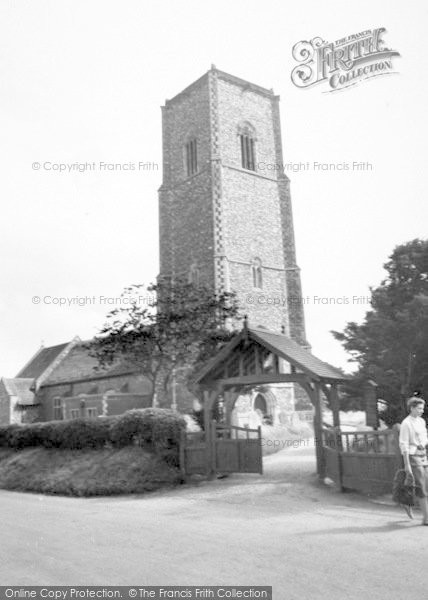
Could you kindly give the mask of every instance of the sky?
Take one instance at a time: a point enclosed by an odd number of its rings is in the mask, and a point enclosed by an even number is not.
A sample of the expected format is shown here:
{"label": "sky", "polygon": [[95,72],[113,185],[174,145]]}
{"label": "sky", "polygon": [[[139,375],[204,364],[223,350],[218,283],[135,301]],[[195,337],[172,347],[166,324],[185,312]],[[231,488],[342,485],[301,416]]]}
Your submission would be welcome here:
{"label": "sky", "polygon": [[[285,163],[309,163],[310,169],[287,171],[291,181],[297,258],[301,273],[308,339],[315,355],[350,372],[354,367],[330,330],[342,330],[349,321],[361,322],[368,308],[369,288],[380,284],[385,274],[382,267],[395,246],[418,237],[427,238],[428,212],[426,197],[427,86],[425,40],[428,22],[428,6],[421,0],[405,3],[361,1],[354,5],[336,1],[295,3],[272,0],[239,2],[223,1],[45,0],[0,1],[0,168],[1,202],[0,269],[0,376],[13,377],[40,347],[62,343],[78,335],[85,340],[96,334],[126,285],[152,282],[159,271],[157,191],[162,181],[161,106],[215,64],[217,68],[270,89],[279,95]],[[293,44],[319,36],[330,41],[383,26],[385,44],[401,54],[393,60],[396,74],[375,78],[331,94],[324,83],[303,90],[292,83],[290,73],[297,64],[292,55]],[[353,161],[371,164],[366,170],[314,169],[314,163],[352,165]],[[135,165],[134,170],[112,170],[99,164]]]}

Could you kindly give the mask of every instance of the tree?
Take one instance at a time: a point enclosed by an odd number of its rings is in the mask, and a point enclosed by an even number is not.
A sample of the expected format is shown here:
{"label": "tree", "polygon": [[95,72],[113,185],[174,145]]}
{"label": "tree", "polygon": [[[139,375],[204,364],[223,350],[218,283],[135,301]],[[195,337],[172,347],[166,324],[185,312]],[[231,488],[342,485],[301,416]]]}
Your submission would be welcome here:
{"label": "tree", "polygon": [[[352,356],[351,360],[359,364],[354,383],[369,379],[374,380],[378,386],[378,394],[388,405],[385,419],[390,423],[400,420],[405,414],[405,399],[415,391],[428,393],[428,240],[415,240],[396,247],[384,266],[388,275],[377,288],[371,290],[371,302],[372,310],[368,311],[362,324],[352,322],[348,323],[343,332],[332,332],[334,336]],[[348,388],[348,398],[358,400],[358,385],[351,384]]]}
{"label": "tree", "polygon": [[[191,368],[210,358],[224,342],[228,341],[234,333],[229,324],[240,320],[235,294],[226,292],[215,294],[211,289],[185,282],[172,282],[166,278],[147,287],[144,295],[147,299],[147,292],[154,298],[150,305],[133,302],[125,308],[119,308],[108,313],[106,322],[96,337],[88,345],[91,356],[96,357],[101,368],[117,363],[124,363],[139,371],[149,379],[152,385],[152,402],[155,393],[165,400],[168,393],[168,385],[175,370],[180,367]],[[122,299],[143,297],[143,285],[134,285],[124,289]]]}

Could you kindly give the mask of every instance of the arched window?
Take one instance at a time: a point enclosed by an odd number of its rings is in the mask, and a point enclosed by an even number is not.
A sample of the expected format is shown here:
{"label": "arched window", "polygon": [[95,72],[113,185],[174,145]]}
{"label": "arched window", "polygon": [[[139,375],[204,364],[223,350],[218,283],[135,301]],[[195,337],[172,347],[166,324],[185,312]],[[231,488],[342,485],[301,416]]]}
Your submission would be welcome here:
{"label": "arched window", "polygon": [[247,122],[241,123],[238,128],[238,135],[240,144],[241,158],[241,166],[245,169],[255,171],[256,158],[255,155],[255,144],[256,140],[255,135],[255,131],[251,124]]}
{"label": "arched window", "polygon": [[251,265],[252,273],[253,287],[255,288],[262,289],[263,285],[262,274],[262,267],[261,260],[258,258],[254,258],[252,261]]}

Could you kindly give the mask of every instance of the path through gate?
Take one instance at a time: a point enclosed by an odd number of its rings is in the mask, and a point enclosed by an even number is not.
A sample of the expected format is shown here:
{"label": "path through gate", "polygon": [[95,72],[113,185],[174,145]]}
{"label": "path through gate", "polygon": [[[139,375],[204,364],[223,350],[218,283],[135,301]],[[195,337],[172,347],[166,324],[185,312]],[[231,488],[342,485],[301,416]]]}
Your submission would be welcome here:
{"label": "path through gate", "polygon": [[262,473],[262,457],[261,428],[252,429],[228,425],[219,424],[215,421],[211,421],[210,426],[207,432],[183,432],[180,447],[180,464],[183,475],[225,473],[241,472],[248,473]]}

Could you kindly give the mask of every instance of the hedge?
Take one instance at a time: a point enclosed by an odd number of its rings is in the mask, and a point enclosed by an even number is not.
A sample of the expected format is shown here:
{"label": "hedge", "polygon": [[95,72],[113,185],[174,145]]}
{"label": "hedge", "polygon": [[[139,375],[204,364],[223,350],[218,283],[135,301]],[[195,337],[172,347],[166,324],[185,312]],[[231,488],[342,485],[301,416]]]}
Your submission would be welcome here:
{"label": "hedge", "polygon": [[176,462],[177,453],[181,432],[185,427],[185,421],[183,417],[174,411],[164,409],[146,408],[127,411],[123,415],[90,419],[81,418],[67,421],[54,421],[21,425],[0,426],[0,447],[13,448],[17,450],[30,447],[38,447],[66,449],[100,448],[110,444],[118,448],[136,444],[146,447],[150,447],[169,461]]}

